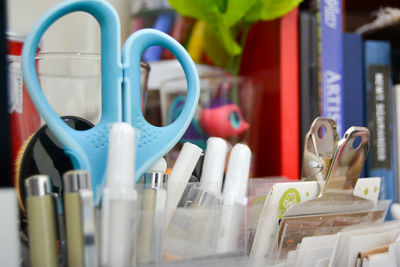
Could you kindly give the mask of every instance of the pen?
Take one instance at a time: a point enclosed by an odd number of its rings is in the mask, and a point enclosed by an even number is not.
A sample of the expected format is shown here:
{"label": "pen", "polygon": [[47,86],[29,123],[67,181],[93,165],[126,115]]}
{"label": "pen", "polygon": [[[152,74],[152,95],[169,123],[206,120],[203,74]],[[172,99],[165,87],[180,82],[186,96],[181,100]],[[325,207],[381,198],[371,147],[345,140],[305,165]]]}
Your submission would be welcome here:
{"label": "pen", "polygon": [[210,137],[207,141],[207,148],[206,148],[202,171],[200,181],[200,188],[205,191],[213,194],[217,196],[221,193],[221,189],[222,185],[226,154],[227,152],[227,143],[224,139],[216,137]]}
{"label": "pen", "polygon": [[135,217],[137,194],[134,188],[134,173],[135,151],[135,132],[132,126],[126,123],[114,123],[109,134],[109,147],[107,163],[106,182],[103,193],[101,221],[101,266],[120,267],[130,266],[132,261],[131,256],[133,247],[136,241],[135,234]]}
{"label": "pen", "polygon": [[165,227],[164,232],[166,231],[185,189],[193,171],[199,159],[202,152],[202,149],[195,145],[187,142],[183,146],[183,147],[177,159],[170,175],[168,179],[167,186],[167,211],[165,223]]}
{"label": "pen", "polygon": [[55,198],[52,189],[52,184],[50,178],[46,175],[34,175],[25,180],[25,185],[27,197],[26,199],[28,223],[30,257],[31,267],[53,267],[57,266],[57,235],[55,207]]}
{"label": "pen", "polygon": [[90,173],[84,170],[73,170],[67,172],[63,175],[64,191],[64,199],[65,215],[67,240],[68,266],[74,267],[87,266],[97,266],[97,258],[95,236],[95,221],[93,201],[93,193],[91,189],[91,182]]}
{"label": "pen", "polygon": [[165,172],[167,168],[167,164],[164,158],[162,158],[146,172],[144,176],[144,189],[142,198],[141,221],[140,229],[138,238],[139,240],[138,252],[137,256],[140,263],[158,262],[161,260],[162,246],[162,239],[164,228],[165,214],[167,194],[165,187],[165,184],[168,176]]}
{"label": "pen", "polygon": [[238,245],[238,241],[242,219],[243,213],[247,204],[247,199],[246,197],[250,166],[251,152],[248,146],[243,144],[236,144],[233,148],[230,155],[223,192],[223,204],[217,250],[220,253],[232,252],[241,248]]}

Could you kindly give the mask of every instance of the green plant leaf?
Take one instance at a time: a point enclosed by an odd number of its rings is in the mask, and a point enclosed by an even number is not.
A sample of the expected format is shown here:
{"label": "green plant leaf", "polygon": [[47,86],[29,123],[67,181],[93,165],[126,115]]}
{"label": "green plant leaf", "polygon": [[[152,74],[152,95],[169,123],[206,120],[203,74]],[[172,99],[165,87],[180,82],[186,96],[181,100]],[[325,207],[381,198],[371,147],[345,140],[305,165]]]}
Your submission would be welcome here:
{"label": "green plant leaf", "polygon": [[249,11],[244,18],[245,21],[249,23],[253,23],[260,20],[270,20],[278,18],[284,15],[290,11],[302,2],[302,0],[258,0],[258,2],[252,6],[252,7]]}
{"label": "green plant leaf", "polygon": [[229,0],[227,6],[226,12],[221,16],[223,16],[223,20],[225,25],[232,26],[238,23],[246,14],[258,0]]}
{"label": "green plant leaf", "polygon": [[224,67],[227,63],[229,55],[228,56],[227,51],[224,46],[221,42],[221,38],[217,35],[214,29],[208,24],[205,30],[204,47],[206,53],[216,66],[220,67]]}
{"label": "green plant leaf", "polygon": [[199,19],[207,22],[214,21],[219,14],[220,14],[224,7],[224,2],[227,0],[169,0],[170,5],[181,15]]}

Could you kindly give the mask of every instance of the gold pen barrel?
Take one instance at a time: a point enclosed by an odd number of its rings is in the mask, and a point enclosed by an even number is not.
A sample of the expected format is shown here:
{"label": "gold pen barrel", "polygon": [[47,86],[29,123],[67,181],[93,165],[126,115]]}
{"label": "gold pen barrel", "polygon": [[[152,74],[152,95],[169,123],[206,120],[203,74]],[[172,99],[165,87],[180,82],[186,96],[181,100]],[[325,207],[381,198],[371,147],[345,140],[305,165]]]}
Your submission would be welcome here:
{"label": "gold pen barrel", "polygon": [[57,267],[57,237],[56,218],[54,202],[54,198],[52,194],[52,187],[50,178],[45,175],[30,176],[25,182],[25,184],[27,195],[26,202],[28,222],[29,245],[30,251],[30,261],[32,267]]}
{"label": "gold pen barrel", "polygon": [[79,190],[84,189],[91,189],[89,172],[78,170],[68,172],[63,175],[64,189],[64,203],[66,227],[67,248],[68,258],[68,266],[73,267],[84,267],[84,238],[83,231],[82,204],[80,199]]}

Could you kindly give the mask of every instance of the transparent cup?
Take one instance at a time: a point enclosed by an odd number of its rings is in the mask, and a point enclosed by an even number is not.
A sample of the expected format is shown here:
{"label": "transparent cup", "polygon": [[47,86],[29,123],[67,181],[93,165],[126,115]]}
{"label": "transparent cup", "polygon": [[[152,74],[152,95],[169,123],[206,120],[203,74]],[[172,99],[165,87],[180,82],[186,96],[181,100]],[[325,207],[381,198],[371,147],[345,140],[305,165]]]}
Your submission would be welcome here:
{"label": "transparent cup", "polygon": [[[258,81],[249,77],[234,76],[223,74],[213,74],[200,77],[200,99],[193,119],[187,130],[179,142],[178,146],[168,154],[167,159],[170,162],[174,162],[180,150],[180,146],[185,142],[190,142],[204,149],[206,148],[206,142],[209,137],[219,137],[228,141],[232,146],[238,143],[243,143],[249,145],[253,153],[257,150],[256,140],[257,128],[257,119],[260,103],[262,90]],[[184,103],[187,87],[185,78],[178,78],[166,81],[161,85],[160,92],[161,112],[163,125],[167,125],[174,121],[179,115]]]}

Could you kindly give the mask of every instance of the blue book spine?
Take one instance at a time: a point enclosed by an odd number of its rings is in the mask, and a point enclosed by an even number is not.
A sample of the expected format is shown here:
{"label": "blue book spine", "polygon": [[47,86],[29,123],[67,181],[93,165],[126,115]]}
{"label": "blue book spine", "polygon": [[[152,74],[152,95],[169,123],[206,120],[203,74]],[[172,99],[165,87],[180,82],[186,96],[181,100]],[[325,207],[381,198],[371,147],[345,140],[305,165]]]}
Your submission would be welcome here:
{"label": "blue book spine", "polygon": [[[366,126],[364,115],[364,105],[363,72],[363,43],[361,35],[353,33],[343,33],[343,90],[344,112],[343,121],[344,129],[347,129],[352,126]],[[364,167],[359,177],[366,177],[365,168]]]}
{"label": "blue book spine", "polygon": [[373,41],[367,40],[364,44],[364,71],[366,104],[366,119],[368,127],[370,131],[370,151],[367,160],[367,171],[369,177],[382,177],[380,195],[380,199],[388,199],[395,200],[396,193],[395,184],[395,166],[394,145],[392,92],[391,75],[390,46],[389,42],[383,41]]}
{"label": "blue book spine", "polygon": [[[174,18],[172,14],[161,14],[156,20],[152,28],[163,32],[167,34],[169,34],[173,23]],[[159,46],[152,46],[145,50],[144,54],[143,55],[143,60],[147,62],[158,61],[161,57],[163,47]]]}
{"label": "blue book spine", "polygon": [[343,48],[342,25],[342,0],[321,0],[319,5],[320,21],[320,40],[321,78],[322,76],[321,91],[322,98],[321,105],[322,117],[332,118],[336,123],[339,136],[342,137],[346,129],[343,124],[343,56],[342,52]]}

